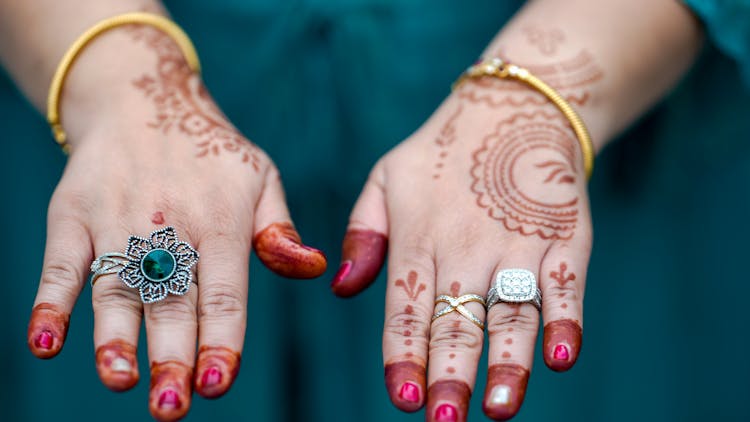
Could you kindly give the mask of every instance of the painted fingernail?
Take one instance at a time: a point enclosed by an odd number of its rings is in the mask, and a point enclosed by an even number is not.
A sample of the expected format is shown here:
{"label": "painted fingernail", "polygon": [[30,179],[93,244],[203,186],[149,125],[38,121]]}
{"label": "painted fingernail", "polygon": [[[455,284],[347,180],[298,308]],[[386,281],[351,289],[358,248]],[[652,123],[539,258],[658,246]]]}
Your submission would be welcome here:
{"label": "painted fingernail", "polygon": [[212,367],[205,371],[204,371],[202,379],[203,385],[207,387],[211,387],[220,383],[221,383],[222,375],[220,370],[216,367]]}
{"label": "painted fingernail", "polygon": [[331,285],[333,293],[340,297],[351,297],[367,288],[377,277],[384,262],[387,249],[387,238],[384,234],[369,230],[348,230],[344,238],[342,248],[342,264]]}
{"label": "painted fingernail", "polygon": [[529,371],[523,367],[515,364],[497,364],[491,366],[488,371],[487,386],[483,403],[483,409],[486,415],[495,420],[506,420],[515,416],[519,411],[524,398],[529,376]]}
{"label": "painted fingernail", "polygon": [[420,399],[419,394],[419,388],[416,384],[409,382],[405,382],[402,386],[399,395],[400,398],[408,402],[415,403],[419,403]]}
{"label": "painted fingernail", "polygon": [[48,350],[52,348],[53,342],[53,334],[48,331],[42,331],[36,338],[34,343],[37,348]]}
{"label": "painted fingernail", "polygon": [[199,353],[197,363],[197,376],[194,382],[196,391],[202,396],[206,398],[215,398],[219,397],[228,391],[237,375],[239,370],[240,360],[240,354],[232,349],[221,346],[204,346],[199,347]]}
{"label": "painted fingernail", "polygon": [[280,275],[291,278],[306,279],[318,277],[325,272],[327,264],[326,256],[319,250],[302,244],[300,236],[291,223],[273,223],[258,233],[253,240],[253,247],[260,260],[270,269]]}
{"label": "painted fingernail", "polygon": [[346,278],[346,276],[350,273],[352,266],[352,261],[348,260],[342,263],[333,280],[330,287],[334,287]]}
{"label": "painted fingernail", "polygon": [[547,366],[554,371],[565,371],[571,368],[575,363],[580,352],[582,337],[582,330],[580,324],[576,321],[568,319],[553,321],[545,325],[544,330],[543,342],[544,348],[544,359]]}
{"label": "painted fingernail", "polygon": [[61,351],[68,328],[69,318],[69,314],[63,312],[55,305],[47,303],[41,303],[33,308],[30,319],[27,334],[27,344],[30,350],[36,357],[44,359],[52,358]]}
{"label": "painted fingernail", "polygon": [[440,422],[456,422],[458,418],[457,410],[453,405],[447,404],[442,404],[436,408],[435,413],[435,421]]}
{"label": "painted fingernail", "polygon": [[177,392],[171,389],[168,389],[163,391],[159,397],[158,405],[160,409],[166,410],[175,409],[181,407],[181,402],[177,393]]}
{"label": "painted fingernail", "polygon": [[418,410],[422,407],[422,392],[425,391],[426,371],[425,365],[410,361],[401,361],[386,364],[385,369],[385,381],[386,387],[392,402],[399,409],[406,412],[414,412]]}
{"label": "painted fingernail", "polygon": [[567,347],[563,344],[558,344],[554,349],[553,355],[554,359],[558,360],[567,361],[569,358],[569,352]]}

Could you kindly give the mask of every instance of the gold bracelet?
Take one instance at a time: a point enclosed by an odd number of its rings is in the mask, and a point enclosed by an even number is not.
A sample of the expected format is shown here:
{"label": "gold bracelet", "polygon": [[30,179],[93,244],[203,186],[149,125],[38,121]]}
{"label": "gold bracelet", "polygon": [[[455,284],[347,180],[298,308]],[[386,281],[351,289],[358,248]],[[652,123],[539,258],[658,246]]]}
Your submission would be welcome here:
{"label": "gold bracelet", "polygon": [[546,96],[563,114],[569,121],[576,135],[580,145],[587,179],[591,177],[594,165],[594,148],[589,134],[580,116],[560,94],[547,84],[532,74],[526,69],[513,64],[507,63],[498,58],[483,59],[469,67],[458,79],[453,85],[453,89],[457,89],[461,84],[470,79],[486,76],[497,77],[503,79],[513,79],[524,83]]}
{"label": "gold bracelet", "polygon": [[132,12],[119,15],[102,20],[87,30],[74,41],[61,60],[54,74],[49,90],[47,104],[47,119],[52,131],[54,139],[66,154],[70,152],[70,146],[67,142],[66,134],[61,125],[59,109],[60,96],[63,84],[71,66],[86,45],[99,35],[109,30],[120,26],[132,24],[143,24],[157,28],[172,38],[178,45],[186,59],[188,65],[195,73],[200,73],[200,63],[194,47],[189,38],[181,28],[168,18],[155,14],[139,12]]}

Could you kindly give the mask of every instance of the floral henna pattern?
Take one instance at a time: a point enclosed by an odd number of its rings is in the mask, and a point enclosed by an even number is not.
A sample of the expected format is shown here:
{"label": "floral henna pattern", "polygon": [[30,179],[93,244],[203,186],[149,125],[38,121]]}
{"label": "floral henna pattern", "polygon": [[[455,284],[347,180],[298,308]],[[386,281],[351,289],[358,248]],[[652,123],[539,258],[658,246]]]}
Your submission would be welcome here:
{"label": "floral henna pattern", "polygon": [[[410,271],[405,282],[402,278],[395,281],[395,286],[402,288],[411,301],[416,301],[422,292],[426,290],[426,285],[422,283],[417,284],[418,275],[416,271]],[[402,322],[404,330],[402,334],[405,338],[404,343],[405,346],[411,346],[413,342],[410,337],[412,336],[413,331],[416,327],[413,306],[409,304],[405,306],[404,311],[405,317]]]}
{"label": "floral henna pattern", "polygon": [[579,176],[576,161],[577,142],[562,116],[536,112],[529,114],[519,113],[507,120],[500,122],[494,132],[485,138],[482,146],[473,153],[474,164],[471,170],[472,183],[471,189],[477,197],[476,202],[478,206],[485,209],[490,217],[503,223],[506,229],[527,236],[537,235],[544,239],[568,239],[572,237],[578,220],[578,195],[575,185]]}
{"label": "floral henna pattern", "polygon": [[561,262],[559,267],[559,271],[550,271],[550,278],[554,279],[558,283],[560,287],[564,287],[567,283],[576,279],[575,273],[571,273],[565,274],[568,268],[566,262]]}
{"label": "floral henna pattern", "polygon": [[157,30],[145,27],[137,27],[131,31],[135,40],[143,42],[157,54],[158,61],[156,74],[144,74],[132,84],[154,102],[157,112],[155,120],[147,124],[153,128],[160,129],[165,134],[175,129],[190,137],[198,148],[197,157],[204,157],[208,155],[218,156],[224,153],[236,154],[242,162],[251,165],[256,172],[260,170],[260,160],[257,147],[245,139],[227,120],[211,99],[199,76],[192,72],[185,62],[180,50],[168,36]]}

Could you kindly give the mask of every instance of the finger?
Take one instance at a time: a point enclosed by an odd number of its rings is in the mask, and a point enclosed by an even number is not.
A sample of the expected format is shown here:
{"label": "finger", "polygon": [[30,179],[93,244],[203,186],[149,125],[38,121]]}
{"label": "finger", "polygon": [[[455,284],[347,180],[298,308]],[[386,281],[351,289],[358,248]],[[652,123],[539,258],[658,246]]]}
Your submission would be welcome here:
{"label": "finger", "polygon": [[[138,290],[127,287],[116,273],[97,277],[92,288],[92,302],[94,313],[94,340],[97,371],[102,382],[113,391],[125,391],[136,385],[139,379],[139,374],[136,353],[143,309]],[[97,233],[95,241],[97,257],[107,252],[122,251],[129,234],[123,230],[114,230],[110,227],[96,228],[95,233]]]}
{"label": "finger", "polygon": [[[477,368],[483,347],[485,311],[483,302],[461,300],[456,308],[449,303],[435,302],[434,313],[450,311],[432,321],[429,349],[428,396],[426,410],[427,420],[436,421],[466,421],[468,414],[468,405],[476,378]],[[458,254],[453,247],[449,252],[438,255],[439,268],[437,275],[437,296],[444,295],[455,298],[468,297],[464,295],[473,295],[483,298],[488,288],[490,274],[494,266],[494,260],[482,259],[482,248],[471,247]],[[472,261],[472,265],[465,264]]]}
{"label": "finger", "polygon": [[417,411],[423,406],[426,396],[426,372],[430,323],[433,308],[434,288],[434,274],[433,253],[426,239],[416,237],[402,236],[395,231],[391,236],[395,241],[390,251],[389,259],[384,332],[383,337],[383,351],[385,367],[385,383],[392,403],[398,408],[407,412]]}
{"label": "finger", "polygon": [[249,246],[245,240],[232,235],[214,235],[202,240],[200,246],[202,252],[200,270],[198,277],[201,281],[198,287],[199,349],[194,382],[196,390],[202,396],[208,398],[216,398],[227,392],[238,373],[246,326],[247,308]]}
{"label": "finger", "polygon": [[29,349],[36,357],[45,359],[53,357],[61,351],[68,328],[70,314],[84,284],[92,258],[92,252],[90,236],[82,222],[71,214],[72,207],[58,203],[54,198],[49,209],[47,236],[42,274],[39,287],[32,311],[27,333],[27,341]]}
{"label": "finger", "polygon": [[542,263],[540,281],[543,299],[543,317],[545,321],[543,343],[543,354],[546,365],[551,369],[557,371],[565,371],[570,369],[575,363],[579,355],[582,341],[583,299],[589,246],[573,239],[571,244],[555,244],[550,250]]}
{"label": "finger", "polygon": [[376,278],[384,262],[387,246],[387,237],[388,227],[384,191],[384,173],[382,165],[376,165],[364,187],[362,192],[352,212],[346,234],[343,241],[342,260],[340,267],[331,284],[331,289],[338,297],[350,297],[357,294],[367,288]]}
{"label": "finger", "polygon": [[267,172],[265,186],[258,203],[255,216],[255,234],[253,240],[253,247],[258,257],[264,265],[279,275],[291,278],[306,279],[318,277],[324,273],[327,265],[325,255],[320,251],[303,244],[299,235],[292,224],[286,204],[285,197],[278,170],[273,168]]}
{"label": "finger", "polygon": [[[534,349],[539,323],[539,312],[531,303],[513,304],[500,302],[489,308],[487,324],[489,339],[488,365],[489,365],[487,382],[483,404],[485,414],[495,420],[508,420],[517,414],[524,399],[534,354]],[[501,259],[493,274],[504,269],[526,269],[534,273],[534,277],[538,280],[539,265],[542,255],[531,249],[524,252],[512,252]]]}
{"label": "finger", "polygon": [[[145,323],[148,339],[148,353],[151,364],[151,380],[149,400],[149,408],[153,417],[159,420],[168,421],[180,419],[186,415],[190,407],[197,332],[197,290],[194,283],[188,285],[188,291],[183,296],[170,294],[161,301],[144,304]],[[192,280],[192,274],[189,269],[185,270],[189,281]],[[189,262],[197,261],[197,255],[193,255]],[[178,239],[194,244],[191,239]]]}

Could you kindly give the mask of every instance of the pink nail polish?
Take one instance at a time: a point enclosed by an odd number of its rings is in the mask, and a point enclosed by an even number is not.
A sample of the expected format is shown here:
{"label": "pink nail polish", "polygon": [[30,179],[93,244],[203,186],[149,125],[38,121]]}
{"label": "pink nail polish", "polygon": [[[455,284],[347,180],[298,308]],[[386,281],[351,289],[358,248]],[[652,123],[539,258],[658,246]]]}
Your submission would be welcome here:
{"label": "pink nail polish", "polygon": [[175,409],[181,407],[181,402],[178,395],[174,390],[169,389],[162,392],[159,398],[158,404],[159,408],[170,409]]}
{"label": "pink nail polish", "polygon": [[435,411],[435,420],[438,422],[456,422],[458,418],[457,412],[454,406],[447,404],[443,404],[438,407]]}
{"label": "pink nail polish", "polygon": [[222,372],[215,366],[208,369],[203,373],[202,378],[202,382],[204,386],[208,387],[216,385],[221,383],[222,377]]}
{"label": "pink nail polish", "polygon": [[34,343],[36,347],[48,350],[52,348],[53,342],[53,336],[51,332],[45,330],[40,333],[36,338]]}
{"label": "pink nail polish", "polygon": [[556,345],[553,353],[553,357],[555,360],[559,360],[566,361],[569,359],[569,352],[567,347],[563,344],[559,344],[557,345]]}
{"label": "pink nail polish", "polygon": [[342,263],[333,280],[331,285],[334,286],[343,281],[350,272],[353,265],[352,261],[348,260]]}
{"label": "pink nail polish", "polygon": [[419,394],[419,388],[414,384],[410,382],[405,382],[402,386],[399,395],[400,399],[413,403],[418,403],[420,399]]}

